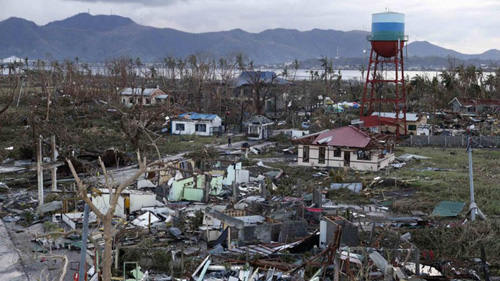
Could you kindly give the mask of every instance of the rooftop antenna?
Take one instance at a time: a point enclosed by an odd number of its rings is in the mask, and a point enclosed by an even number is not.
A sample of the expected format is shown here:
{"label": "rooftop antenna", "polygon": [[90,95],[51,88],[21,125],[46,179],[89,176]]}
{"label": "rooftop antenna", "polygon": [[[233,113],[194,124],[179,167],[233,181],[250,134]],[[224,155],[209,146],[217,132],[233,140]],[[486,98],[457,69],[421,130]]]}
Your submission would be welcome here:
{"label": "rooftop antenna", "polygon": [[472,142],[471,131],[469,128],[468,141],[467,139],[468,144],[467,148],[469,164],[469,172],[470,194],[470,204],[469,208],[471,221],[475,221],[476,215],[477,214],[482,220],[486,220],[486,216],[482,213],[478,206],[476,205],[474,195],[473,169],[472,154]]}

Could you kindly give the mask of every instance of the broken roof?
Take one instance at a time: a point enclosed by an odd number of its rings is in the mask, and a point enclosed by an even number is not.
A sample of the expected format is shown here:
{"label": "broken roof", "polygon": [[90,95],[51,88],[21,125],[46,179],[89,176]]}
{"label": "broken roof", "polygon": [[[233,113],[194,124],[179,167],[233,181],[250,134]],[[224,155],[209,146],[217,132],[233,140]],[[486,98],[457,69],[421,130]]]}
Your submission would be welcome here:
{"label": "broken roof", "polygon": [[[140,96],[142,91],[142,88],[124,88],[120,93],[120,95],[131,95],[129,96],[135,95]],[[157,88],[145,88],[142,94],[144,96],[150,96],[157,91],[159,91],[159,94],[162,95],[166,95],[161,89]]]}
{"label": "broken roof", "polygon": [[367,133],[360,130],[354,127],[350,126],[346,126],[328,131],[320,134],[313,142],[312,144],[321,144],[331,146],[349,147],[353,147],[362,148],[367,147],[372,139]]}
{"label": "broken roof", "polygon": [[500,106],[500,100],[473,99],[469,98],[461,98],[455,97],[455,98],[451,100],[448,104],[450,104],[454,101],[456,100],[461,106],[465,106],[482,105],[493,105]]}
{"label": "broken roof", "polygon": [[255,115],[249,119],[245,122],[243,124],[247,126],[251,124],[260,125],[274,124],[274,122],[268,118],[262,115]]}
{"label": "broken roof", "polygon": [[[394,112],[374,112],[373,111],[372,116],[377,116],[394,119],[396,118],[396,113]],[[417,113],[408,113],[407,111],[406,116],[406,121],[415,122],[413,121],[418,121],[419,117]],[[404,113],[400,112],[399,115],[399,119],[403,119],[404,117]]]}
{"label": "broken roof", "polygon": [[197,120],[213,120],[217,118],[219,116],[215,114],[204,114],[193,112],[188,112],[180,115],[179,116],[180,119]]}

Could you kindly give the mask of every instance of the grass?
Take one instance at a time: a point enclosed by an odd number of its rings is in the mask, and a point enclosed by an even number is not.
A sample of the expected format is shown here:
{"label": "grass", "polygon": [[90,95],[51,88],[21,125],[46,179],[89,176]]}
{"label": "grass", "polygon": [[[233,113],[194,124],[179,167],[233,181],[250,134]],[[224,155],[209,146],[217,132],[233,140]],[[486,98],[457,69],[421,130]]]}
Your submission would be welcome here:
{"label": "grass", "polygon": [[[469,185],[468,156],[465,149],[419,148],[405,148],[396,154],[411,153],[431,157],[431,159],[419,160],[411,160],[403,169],[391,171],[390,176],[400,179],[415,180],[413,184],[417,189],[416,196],[414,199],[434,205],[440,201],[461,201],[469,204]],[[473,163],[475,194],[475,201],[483,212],[487,215],[500,215],[500,193],[497,192],[498,183],[498,179],[500,175],[500,167],[497,163],[500,158],[500,151],[489,149],[477,149],[473,151]],[[444,169],[450,169],[450,171],[425,171],[428,167]]]}

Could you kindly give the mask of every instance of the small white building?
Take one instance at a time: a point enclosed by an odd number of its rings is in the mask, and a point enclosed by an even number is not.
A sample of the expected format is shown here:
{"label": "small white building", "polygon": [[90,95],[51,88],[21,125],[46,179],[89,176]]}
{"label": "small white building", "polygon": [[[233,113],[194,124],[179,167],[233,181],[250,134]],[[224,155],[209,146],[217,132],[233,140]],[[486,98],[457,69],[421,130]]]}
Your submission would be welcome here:
{"label": "small white building", "polygon": [[141,88],[127,88],[123,89],[120,93],[120,97],[122,104],[130,107],[135,104],[141,104],[149,106],[149,105],[162,104],[168,104],[168,95],[161,90],[158,86],[157,88],[145,88],[144,90]]}
{"label": "small white building", "polygon": [[255,140],[264,140],[268,138],[272,135],[272,126],[275,125],[273,121],[266,117],[261,115],[255,115],[247,121],[243,123],[247,128],[246,135],[248,139]]}
{"label": "small white building", "polygon": [[209,136],[222,133],[222,120],[218,115],[214,114],[203,114],[191,112],[181,114],[177,120],[173,120],[171,124],[171,134],[184,135],[192,135]]}

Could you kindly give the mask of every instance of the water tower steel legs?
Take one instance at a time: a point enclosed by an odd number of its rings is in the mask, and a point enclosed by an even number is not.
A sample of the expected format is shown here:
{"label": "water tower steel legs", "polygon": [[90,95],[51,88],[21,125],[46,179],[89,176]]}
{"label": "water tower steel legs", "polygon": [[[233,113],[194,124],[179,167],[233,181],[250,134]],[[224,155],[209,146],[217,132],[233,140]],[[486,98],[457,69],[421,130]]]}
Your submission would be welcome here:
{"label": "water tower steel legs", "polygon": [[[393,124],[389,124],[396,127],[396,136],[399,140],[400,133],[407,134],[406,116],[404,66],[404,62],[403,49],[400,41],[395,41],[397,50],[396,55],[388,59],[384,59],[376,52],[372,46],[366,80],[363,93],[362,105],[360,109],[360,118],[363,118],[365,114],[369,116],[373,113],[373,103],[393,103],[396,113],[396,118]],[[382,84],[394,84],[395,88],[395,98],[388,98],[376,97],[376,91],[377,85]],[[385,79],[380,71],[379,64],[394,64],[395,79]],[[370,86],[370,91],[369,98],[367,95],[368,89]],[[399,115],[402,111],[403,115],[401,119]]]}

